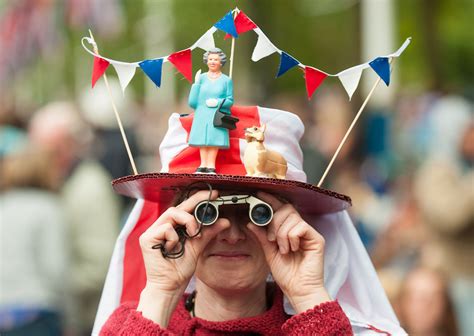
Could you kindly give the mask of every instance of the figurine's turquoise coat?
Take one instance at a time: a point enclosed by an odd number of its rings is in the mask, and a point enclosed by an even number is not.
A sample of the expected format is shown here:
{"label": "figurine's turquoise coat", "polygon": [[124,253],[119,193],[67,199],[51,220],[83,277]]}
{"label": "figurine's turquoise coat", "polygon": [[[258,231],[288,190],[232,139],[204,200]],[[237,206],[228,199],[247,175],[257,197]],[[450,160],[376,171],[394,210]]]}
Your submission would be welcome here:
{"label": "figurine's turquoise coat", "polygon": [[[227,76],[221,73],[220,77],[214,80],[208,78],[207,73],[201,75],[198,83],[193,84],[189,96],[189,106],[195,110],[193,122],[188,142],[190,146],[196,146],[201,147],[208,146],[224,148],[229,148],[229,136],[228,129],[216,127],[213,124],[214,115],[222,99],[226,99],[223,106],[222,111],[230,114],[230,108],[233,104],[233,81]],[[206,100],[214,97],[219,102],[217,107],[207,107]]]}

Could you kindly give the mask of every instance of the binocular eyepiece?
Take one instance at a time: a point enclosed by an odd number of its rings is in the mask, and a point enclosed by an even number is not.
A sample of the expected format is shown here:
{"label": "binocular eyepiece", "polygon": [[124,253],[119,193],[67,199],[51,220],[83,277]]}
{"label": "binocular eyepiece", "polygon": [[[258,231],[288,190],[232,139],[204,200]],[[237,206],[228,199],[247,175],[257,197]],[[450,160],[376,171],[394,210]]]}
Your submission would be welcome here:
{"label": "binocular eyepiece", "polygon": [[211,225],[215,223],[219,217],[219,206],[227,204],[249,204],[249,217],[252,222],[253,223],[258,226],[265,226],[269,224],[273,217],[273,210],[270,205],[251,195],[230,195],[228,196],[224,196],[212,201],[203,201],[197,204],[194,211],[194,215],[197,221],[205,225]]}

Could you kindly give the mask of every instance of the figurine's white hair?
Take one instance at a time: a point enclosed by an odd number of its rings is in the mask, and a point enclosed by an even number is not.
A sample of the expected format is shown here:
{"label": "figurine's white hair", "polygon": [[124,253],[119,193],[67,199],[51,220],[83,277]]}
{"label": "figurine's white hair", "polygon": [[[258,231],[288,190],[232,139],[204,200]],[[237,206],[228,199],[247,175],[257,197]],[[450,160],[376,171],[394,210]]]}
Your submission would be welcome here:
{"label": "figurine's white hair", "polygon": [[203,60],[204,64],[207,64],[208,56],[211,54],[218,54],[220,58],[221,64],[223,66],[224,66],[227,60],[227,57],[225,53],[219,48],[211,48],[203,54]]}

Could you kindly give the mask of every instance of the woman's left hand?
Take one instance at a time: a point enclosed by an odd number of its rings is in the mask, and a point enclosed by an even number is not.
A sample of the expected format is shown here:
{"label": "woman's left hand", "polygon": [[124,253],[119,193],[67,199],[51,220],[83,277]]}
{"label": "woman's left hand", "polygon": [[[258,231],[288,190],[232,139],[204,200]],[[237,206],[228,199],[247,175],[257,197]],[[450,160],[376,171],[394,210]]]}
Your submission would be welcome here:
{"label": "woman's left hand", "polygon": [[293,307],[298,313],[310,309],[319,304],[331,300],[324,286],[324,238],[313,228],[303,220],[295,208],[290,204],[286,204],[269,194],[261,192],[256,196],[270,204],[274,211],[274,216],[270,224],[265,228],[249,223],[248,229],[255,234],[263,249],[273,277],[276,282],[290,301]]}

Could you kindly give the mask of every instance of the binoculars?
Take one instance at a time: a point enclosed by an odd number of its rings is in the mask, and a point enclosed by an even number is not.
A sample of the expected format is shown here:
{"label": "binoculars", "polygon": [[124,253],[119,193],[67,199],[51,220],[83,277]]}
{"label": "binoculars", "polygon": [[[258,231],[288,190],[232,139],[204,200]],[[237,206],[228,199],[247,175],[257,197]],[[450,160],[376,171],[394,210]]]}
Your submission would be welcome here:
{"label": "binoculars", "polygon": [[194,215],[197,221],[203,225],[211,225],[215,223],[219,217],[219,206],[228,204],[232,205],[239,204],[249,204],[249,217],[252,222],[253,223],[258,226],[265,226],[269,224],[273,217],[273,210],[270,205],[251,195],[231,195],[227,196],[222,196],[215,200],[211,201],[203,201],[197,204],[194,211]]}

